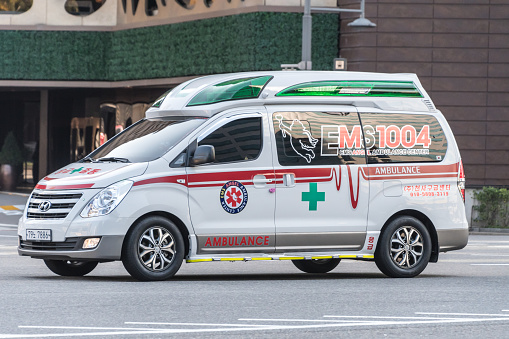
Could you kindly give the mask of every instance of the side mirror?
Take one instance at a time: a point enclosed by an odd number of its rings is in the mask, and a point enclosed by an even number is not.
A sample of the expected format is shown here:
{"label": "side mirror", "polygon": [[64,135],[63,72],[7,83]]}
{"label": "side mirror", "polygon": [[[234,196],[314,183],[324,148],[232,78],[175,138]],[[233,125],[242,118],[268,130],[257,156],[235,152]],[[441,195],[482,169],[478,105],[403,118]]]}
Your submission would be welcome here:
{"label": "side mirror", "polygon": [[190,164],[191,166],[195,166],[207,163],[210,163],[215,161],[215,151],[214,146],[208,145],[201,145],[196,148],[196,149],[193,156],[192,156],[190,160]]}

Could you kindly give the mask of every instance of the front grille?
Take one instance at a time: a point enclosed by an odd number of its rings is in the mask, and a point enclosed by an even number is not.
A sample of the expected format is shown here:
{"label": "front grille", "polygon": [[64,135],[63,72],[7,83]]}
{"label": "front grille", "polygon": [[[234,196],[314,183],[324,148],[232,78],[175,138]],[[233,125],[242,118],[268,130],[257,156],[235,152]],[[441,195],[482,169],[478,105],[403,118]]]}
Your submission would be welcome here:
{"label": "front grille", "polygon": [[[52,204],[52,208],[55,209],[68,209],[72,208],[75,204],[76,203],[63,203],[65,204],[59,203],[54,203],[56,204]],[[31,208],[38,209],[39,204],[30,202],[28,207]]]}
{"label": "front grille", "polygon": [[[75,193],[71,194],[67,193],[63,194],[54,194],[33,193],[30,199],[27,210],[27,219],[36,219],[40,220],[47,219],[64,219],[70,212],[75,205],[80,199],[82,195],[81,193]],[[38,208],[44,202],[48,202],[51,204],[49,209],[45,211]]]}
{"label": "front grille", "polygon": [[66,217],[68,213],[35,213],[27,212],[27,218],[32,219],[62,219]]}
{"label": "front grille", "polygon": [[73,194],[49,194],[33,193],[32,195],[32,199],[46,199],[44,200],[51,199],[77,199],[81,198],[82,194],[81,193]]}
{"label": "front grille", "polygon": [[33,250],[56,251],[69,251],[76,250],[77,245],[80,238],[69,238],[64,242],[45,242],[25,241],[20,239],[20,246],[22,249]]}

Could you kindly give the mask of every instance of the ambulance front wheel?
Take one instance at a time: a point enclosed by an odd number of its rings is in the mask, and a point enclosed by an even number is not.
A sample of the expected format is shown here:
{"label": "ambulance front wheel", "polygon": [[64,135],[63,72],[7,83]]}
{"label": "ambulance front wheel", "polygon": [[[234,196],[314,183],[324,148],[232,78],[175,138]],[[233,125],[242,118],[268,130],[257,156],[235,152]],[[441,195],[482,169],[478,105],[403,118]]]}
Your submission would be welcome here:
{"label": "ambulance front wheel", "polygon": [[54,273],[63,276],[83,276],[91,272],[98,264],[98,262],[94,261],[87,262],[67,260],[44,260],[44,262],[49,269]]}
{"label": "ambulance front wheel", "polygon": [[375,252],[375,262],[381,272],[390,277],[400,278],[417,276],[425,269],[429,261],[431,255],[432,245],[431,238],[427,229],[422,222],[415,218],[410,216],[402,216],[391,221],[383,232],[379,240],[377,248]]}
{"label": "ambulance front wheel", "polygon": [[312,260],[292,260],[293,264],[300,270],[307,273],[326,273],[334,269],[339,264],[341,259],[314,259]]}
{"label": "ambulance front wheel", "polygon": [[175,275],[182,263],[185,249],[183,237],[175,224],[166,218],[159,216],[151,216],[140,221],[134,225],[127,235],[124,244],[122,254],[122,263],[131,276],[142,281],[159,281],[168,279]]}

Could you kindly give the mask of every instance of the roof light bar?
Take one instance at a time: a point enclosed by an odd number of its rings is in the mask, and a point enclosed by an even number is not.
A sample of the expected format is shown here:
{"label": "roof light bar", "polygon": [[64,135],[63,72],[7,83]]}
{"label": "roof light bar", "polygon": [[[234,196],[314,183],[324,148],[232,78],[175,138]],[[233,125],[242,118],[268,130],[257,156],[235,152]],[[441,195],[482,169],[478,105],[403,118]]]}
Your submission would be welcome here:
{"label": "roof light bar", "polygon": [[397,82],[391,81],[320,81],[316,82],[310,82],[292,86],[281,91],[275,96],[356,96],[379,97],[407,97],[422,98],[423,96],[412,81],[407,81]]}

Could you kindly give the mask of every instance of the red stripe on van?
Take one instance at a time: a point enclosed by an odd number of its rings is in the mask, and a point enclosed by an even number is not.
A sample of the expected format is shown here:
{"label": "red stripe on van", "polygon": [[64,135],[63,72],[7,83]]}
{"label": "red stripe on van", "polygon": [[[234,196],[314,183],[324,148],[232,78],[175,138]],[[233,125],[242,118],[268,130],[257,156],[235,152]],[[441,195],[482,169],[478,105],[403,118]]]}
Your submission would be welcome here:
{"label": "red stripe on van", "polygon": [[[170,176],[160,177],[142,180],[138,181],[133,184],[133,186],[137,186],[150,184],[163,183],[171,183],[180,184],[186,186],[187,186],[185,183],[187,180],[185,175],[180,175],[178,176]],[[178,182],[179,179],[185,181],[182,183]]]}
{"label": "red stripe on van", "polygon": [[[263,175],[268,179],[274,179],[276,184],[281,184],[284,174],[293,174],[298,183],[321,182],[327,182],[335,180],[336,187],[339,191],[341,183],[342,166],[339,166],[339,171],[335,167],[315,168],[297,168],[279,169],[273,172],[268,169],[263,169],[256,171],[243,171],[200,173],[185,175],[169,176],[146,179],[134,183],[134,186],[162,183],[172,183],[194,188],[209,187],[221,187],[225,182],[233,180],[239,181],[246,185],[253,185],[252,180],[255,175]],[[458,169],[458,163],[449,165],[385,165],[353,166],[358,168],[358,182],[361,175],[364,180],[378,180],[428,178],[435,178],[456,177]],[[350,169],[350,165],[346,165],[348,172],[349,181],[353,179]],[[353,197],[355,192],[351,192]],[[183,182],[176,181],[181,179]]]}
{"label": "red stripe on van", "polygon": [[49,190],[62,190],[79,189],[90,188],[94,186],[93,182],[92,184],[88,184],[68,185],[45,185],[37,184],[34,189]]}
{"label": "red stripe on van", "polygon": [[413,165],[381,166],[368,166],[368,170],[369,180],[405,179],[426,178],[431,178],[454,177],[457,175],[458,167],[458,163],[454,164],[448,165]]}

